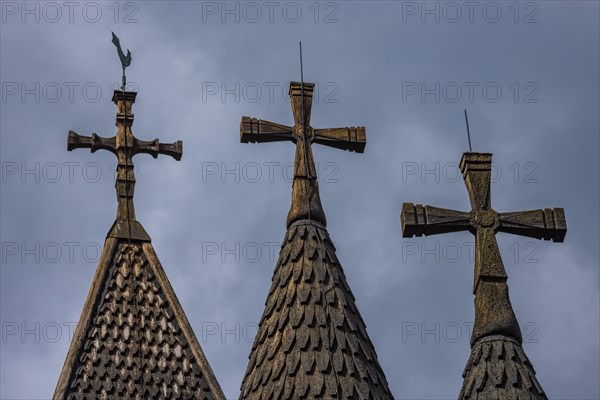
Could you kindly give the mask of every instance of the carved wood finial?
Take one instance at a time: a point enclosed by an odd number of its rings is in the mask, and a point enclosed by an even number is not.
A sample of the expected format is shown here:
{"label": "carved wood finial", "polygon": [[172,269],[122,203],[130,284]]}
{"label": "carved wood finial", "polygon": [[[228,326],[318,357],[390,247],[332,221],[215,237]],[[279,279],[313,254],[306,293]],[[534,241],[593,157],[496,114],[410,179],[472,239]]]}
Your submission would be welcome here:
{"label": "carved wood finial", "polygon": [[566,232],[566,223],[563,208],[501,213],[496,212],[491,205],[491,170],[492,154],[486,153],[467,152],[463,154],[460,166],[469,195],[472,210],[468,212],[404,203],[401,216],[403,237],[421,236],[468,230],[476,236],[473,294],[475,294],[475,321],[471,341],[472,346],[481,338],[492,335],[505,335],[513,338],[521,344],[522,340],[520,329],[509,299],[506,273],[495,237],[496,232],[505,232],[540,239],[563,242]]}
{"label": "carved wood finial", "polygon": [[67,150],[71,151],[79,148],[89,148],[92,153],[98,150],[107,150],[116,155],[118,161],[117,170],[117,176],[115,184],[118,204],[116,221],[107,236],[113,237],[145,241],[150,241],[148,234],[136,219],[133,199],[136,180],[132,158],[137,154],[144,153],[149,154],[156,158],[161,154],[170,156],[179,161],[182,155],[182,141],[169,144],[161,144],[158,139],[147,141],[140,140],[135,137],[131,129],[133,124],[134,116],[131,111],[137,92],[115,90],[112,99],[117,107],[116,123],[117,129],[117,134],[110,138],[100,137],[94,133],[90,136],[82,136],[69,130]]}
{"label": "carved wood finial", "polygon": [[240,128],[240,139],[242,143],[252,143],[290,141],[296,144],[296,150],[292,191],[292,203],[287,219],[287,228],[296,221],[303,219],[310,219],[326,225],[326,220],[319,196],[317,175],[312,152],[312,142],[340,149],[362,153],[366,144],[366,133],[364,127],[355,127],[316,129],[310,126],[310,121],[314,83],[291,82],[289,91],[294,119],[293,127],[247,117],[242,117]]}

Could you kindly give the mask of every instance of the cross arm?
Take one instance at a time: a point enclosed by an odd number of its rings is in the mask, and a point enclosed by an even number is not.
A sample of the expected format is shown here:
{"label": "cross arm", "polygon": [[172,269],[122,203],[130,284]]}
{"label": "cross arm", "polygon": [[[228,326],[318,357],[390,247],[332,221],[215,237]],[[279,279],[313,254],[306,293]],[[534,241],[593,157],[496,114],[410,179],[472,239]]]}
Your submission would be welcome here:
{"label": "cross arm", "polygon": [[107,150],[113,153],[113,154],[117,154],[116,141],[116,137],[107,138],[101,137],[94,133],[92,133],[92,136],[84,136],[80,135],[73,131],[69,131],[68,136],[67,150],[70,151],[80,148],[90,148],[93,154],[96,150]]}
{"label": "cross arm", "polygon": [[359,153],[363,153],[366,145],[366,129],[363,127],[345,127],[342,128],[315,129],[313,142],[324,145],[344,150],[353,151]]}
{"label": "cross arm", "polygon": [[243,143],[258,143],[267,142],[290,141],[295,141],[292,127],[264,120],[244,116],[241,121],[240,128],[240,141]]}
{"label": "cross arm", "polygon": [[441,208],[410,203],[404,203],[402,207],[401,219],[402,225],[403,237],[409,237],[427,235],[431,235],[468,230],[470,227],[470,213]]}
{"label": "cross arm", "polygon": [[159,154],[170,156],[178,161],[181,160],[182,154],[182,141],[180,140],[173,143],[161,144],[157,138],[151,141],[146,141],[134,139],[134,154],[140,154],[138,153],[149,154],[156,158],[157,158]]}
{"label": "cross arm", "polygon": [[499,225],[498,231],[546,240],[552,240],[555,242],[563,242],[567,230],[565,217],[563,208],[557,208],[551,209],[547,209],[502,213],[498,215],[500,224]]}

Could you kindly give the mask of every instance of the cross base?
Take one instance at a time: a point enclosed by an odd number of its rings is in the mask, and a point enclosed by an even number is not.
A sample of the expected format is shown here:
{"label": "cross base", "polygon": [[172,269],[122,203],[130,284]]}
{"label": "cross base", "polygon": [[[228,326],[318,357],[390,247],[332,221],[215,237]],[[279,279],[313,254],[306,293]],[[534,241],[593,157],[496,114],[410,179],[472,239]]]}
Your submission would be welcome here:
{"label": "cross base", "polygon": [[136,220],[117,219],[113,224],[107,235],[107,238],[116,238],[128,240],[133,240],[143,242],[151,242],[150,236],[148,234],[141,224],[141,223]]}

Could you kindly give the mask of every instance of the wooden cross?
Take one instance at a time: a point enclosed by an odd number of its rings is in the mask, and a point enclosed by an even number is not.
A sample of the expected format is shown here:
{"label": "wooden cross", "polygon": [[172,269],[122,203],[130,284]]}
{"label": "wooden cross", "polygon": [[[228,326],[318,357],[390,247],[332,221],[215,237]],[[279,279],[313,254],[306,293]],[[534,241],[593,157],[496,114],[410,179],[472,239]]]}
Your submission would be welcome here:
{"label": "wooden cross", "polygon": [[490,190],[492,154],[484,153],[468,152],[463,154],[460,165],[469,195],[472,211],[464,212],[441,208],[403,203],[401,216],[403,236],[407,237],[438,234],[468,230],[476,236],[474,285],[473,290],[475,297],[475,321],[471,341],[472,346],[481,337],[492,335],[506,335],[522,342],[521,332],[509,299],[506,273],[495,236],[495,232],[503,232],[540,239],[562,242],[566,234],[566,222],[563,208],[499,213],[492,208]]}
{"label": "wooden cross", "polygon": [[117,134],[110,138],[100,137],[94,133],[90,136],[81,136],[73,131],[69,131],[68,138],[68,151],[80,148],[90,148],[92,153],[98,150],[107,150],[115,154],[118,160],[116,181],[115,186],[117,195],[118,205],[116,220],[107,237],[113,237],[131,240],[150,241],[150,237],[136,219],[133,201],[135,182],[134,166],[132,160],[133,156],[142,153],[149,154],[156,158],[161,154],[168,155],[179,161],[182,155],[182,142],[178,141],[171,144],[161,144],[158,139],[150,141],[143,141],[136,138],[133,134],[131,128],[134,118],[131,111],[137,92],[121,91],[115,90],[112,99],[118,109],[116,117]]}
{"label": "wooden cross", "polygon": [[314,163],[311,144],[316,143],[339,149],[363,153],[366,143],[366,132],[364,127],[354,127],[315,129],[310,126],[310,121],[314,83],[291,82],[289,91],[294,121],[294,127],[248,117],[242,117],[240,128],[241,143],[258,143],[267,142],[290,141],[296,144],[296,151],[294,167],[294,177],[292,195],[292,205],[287,220],[288,227],[297,220],[308,219],[326,224],[325,216],[320,201],[318,190],[317,175]]}

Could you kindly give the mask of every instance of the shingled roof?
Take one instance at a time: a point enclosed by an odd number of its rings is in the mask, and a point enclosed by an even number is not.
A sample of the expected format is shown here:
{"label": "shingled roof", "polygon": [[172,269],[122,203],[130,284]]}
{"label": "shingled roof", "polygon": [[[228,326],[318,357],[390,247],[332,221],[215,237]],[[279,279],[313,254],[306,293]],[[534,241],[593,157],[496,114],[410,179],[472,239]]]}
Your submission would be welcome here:
{"label": "shingled roof", "polygon": [[546,400],[547,398],[535,375],[533,367],[523,350],[521,344],[516,340],[507,336],[500,335],[486,337],[476,342],[472,348],[470,356],[463,374],[463,384],[458,400],[469,400],[492,399],[496,400],[509,399]]}
{"label": "shingled roof", "polygon": [[[309,126],[313,84],[292,83],[290,88],[295,124],[294,128],[244,117],[241,126],[241,142],[290,140],[296,143],[296,154],[291,208],[287,220],[287,229],[273,277],[265,308],[251,352],[247,369],[241,387],[240,400],[316,399],[389,399],[393,398],[349,286],[325,226],[325,217],[320,201],[310,142],[317,136],[339,132],[339,140],[334,140],[333,147],[350,149],[364,148],[364,128],[343,128],[328,130],[313,130]],[[300,111],[303,107],[305,111],[304,121]],[[357,141],[363,141],[362,146],[357,147]],[[301,98],[306,101],[302,108]],[[319,142],[326,145],[325,138]]]}
{"label": "shingled roof", "polygon": [[132,243],[112,238],[108,238],[55,393],[54,399],[225,399],[218,384],[158,259],[150,243]]}
{"label": "shingled roof", "polygon": [[360,314],[342,268],[336,256],[334,247],[324,226],[313,221],[299,220],[287,230],[266,303],[249,359],[249,363],[242,386],[240,399],[311,399],[320,398],[359,399],[392,399],[391,393]]}
{"label": "shingled roof", "polygon": [[224,396],[150,242],[150,237],[135,217],[133,202],[135,179],[132,158],[136,153],[167,154],[177,159],[181,158],[181,141],[171,145],[140,141],[131,132],[133,116],[130,111],[135,98],[135,92],[115,91],[113,99],[118,106],[117,123],[117,137],[109,138],[80,136],[73,132],[69,133],[68,149],[83,148],[110,150],[119,158],[116,186],[118,202],[117,217],[108,234],[98,266],[53,397],[56,400],[93,399],[144,399],[188,399],[225,400]]}

